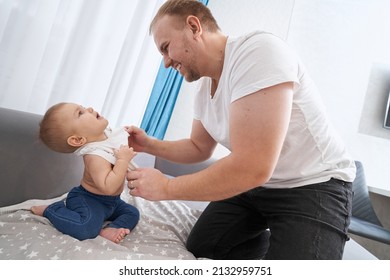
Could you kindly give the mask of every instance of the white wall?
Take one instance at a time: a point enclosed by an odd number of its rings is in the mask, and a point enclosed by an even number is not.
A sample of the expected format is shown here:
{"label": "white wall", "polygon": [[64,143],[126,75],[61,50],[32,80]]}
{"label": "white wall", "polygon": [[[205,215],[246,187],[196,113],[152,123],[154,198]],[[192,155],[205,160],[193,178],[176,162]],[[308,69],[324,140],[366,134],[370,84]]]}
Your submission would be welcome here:
{"label": "white wall", "polygon": [[[344,140],[353,156],[364,163],[368,184],[373,187],[390,190],[390,173],[387,168],[390,164],[390,141],[385,138],[379,138],[373,133],[366,134],[363,127],[358,125],[362,122],[369,121],[370,125],[376,124],[384,137],[390,137],[390,131],[382,128],[385,105],[385,100],[376,104],[375,112],[381,112],[380,116],[368,114],[364,108],[378,95],[387,95],[390,90],[389,85],[387,89],[380,87],[381,91],[377,91],[378,84],[389,84],[390,76],[384,76],[378,80],[374,80],[373,72],[390,67],[390,23],[387,13],[390,9],[390,2],[383,0],[348,0],[338,1],[324,0],[318,1],[296,0],[292,16],[288,42],[297,50],[320,89],[331,119]],[[378,68],[378,63],[385,66]]]}
{"label": "white wall", "polygon": [[[385,98],[390,90],[390,21],[388,15],[390,8],[390,1],[382,0],[278,0],[209,0],[209,6],[225,34],[235,35],[256,29],[262,29],[273,32],[282,37],[297,51],[320,90],[331,120],[344,140],[353,156],[364,163],[368,184],[375,188],[390,190],[390,173],[388,169],[390,162],[390,131],[382,128]],[[174,139],[187,136],[190,130],[192,118],[192,104],[194,84],[184,83],[165,139]]]}

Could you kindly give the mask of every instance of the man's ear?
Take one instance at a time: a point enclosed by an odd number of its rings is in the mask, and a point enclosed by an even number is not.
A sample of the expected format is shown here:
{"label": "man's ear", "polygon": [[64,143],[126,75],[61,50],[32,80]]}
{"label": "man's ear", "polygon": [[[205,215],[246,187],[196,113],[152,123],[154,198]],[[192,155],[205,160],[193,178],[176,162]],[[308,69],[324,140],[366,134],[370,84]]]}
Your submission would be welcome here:
{"label": "man's ear", "polygon": [[71,146],[76,147],[80,147],[86,143],[87,141],[87,139],[85,137],[73,135],[69,137],[68,136],[67,143]]}
{"label": "man's ear", "polygon": [[187,23],[190,27],[190,28],[194,35],[198,36],[198,35],[202,34],[202,26],[199,20],[196,16],[191,15],[187,17]]}

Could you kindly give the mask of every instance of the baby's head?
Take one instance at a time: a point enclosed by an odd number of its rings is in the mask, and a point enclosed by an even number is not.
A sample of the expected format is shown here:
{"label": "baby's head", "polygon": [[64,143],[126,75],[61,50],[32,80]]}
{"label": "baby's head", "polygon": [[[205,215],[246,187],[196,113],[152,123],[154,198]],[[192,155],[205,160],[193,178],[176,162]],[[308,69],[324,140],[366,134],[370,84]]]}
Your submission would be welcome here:
{"label": "baby's head", "polygon": [[46,146],[55,151],[63,153],[72,153],[85,144],[91,142],[105,140],[104,130],[108,127],[108,121],[91,108],[85,108],[77,104],[71,103],[58,103],[47,110],[40,123],[40,128],[39,137]]}

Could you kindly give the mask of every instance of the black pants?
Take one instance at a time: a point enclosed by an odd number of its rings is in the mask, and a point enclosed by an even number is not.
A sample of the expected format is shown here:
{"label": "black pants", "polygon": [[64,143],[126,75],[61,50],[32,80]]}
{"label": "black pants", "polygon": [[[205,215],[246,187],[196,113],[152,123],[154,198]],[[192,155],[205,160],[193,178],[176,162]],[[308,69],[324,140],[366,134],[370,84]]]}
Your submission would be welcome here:
{"label": "black pants", "polygon": [[341,259],[346,241],[351,212],[352,192],[351,184],[332,178],[330,181],[291,189],[269,189],[260,187],[229,199],[210,203],[198,220],[188,238],[187,247],[195,256],[214,259]]}

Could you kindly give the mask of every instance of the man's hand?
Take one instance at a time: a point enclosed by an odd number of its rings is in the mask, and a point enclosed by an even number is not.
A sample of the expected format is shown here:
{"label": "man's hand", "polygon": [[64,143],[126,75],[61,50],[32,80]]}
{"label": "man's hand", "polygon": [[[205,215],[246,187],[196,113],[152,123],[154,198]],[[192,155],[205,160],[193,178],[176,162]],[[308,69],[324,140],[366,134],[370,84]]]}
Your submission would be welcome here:
{"label": "man's hand", "polygon": [[135,151],[140,152],[145,152],[147,147],[149,144],[150,138],[146,133],[145,131],[137,127],[133,126],[128,126],[124,128],[129,135],[128,139],[128,143],[129,147],[133,147]]}
{"label": "man's hand", "polygon": [[145,199],[153,201],[164,200],[169,199],[167,193],[169,178],[162,173],[158,170],[153,168],[139,168],[135,171],[128,171],[127,174],[128,186],[130,195],[135,196],[141,197]]}

